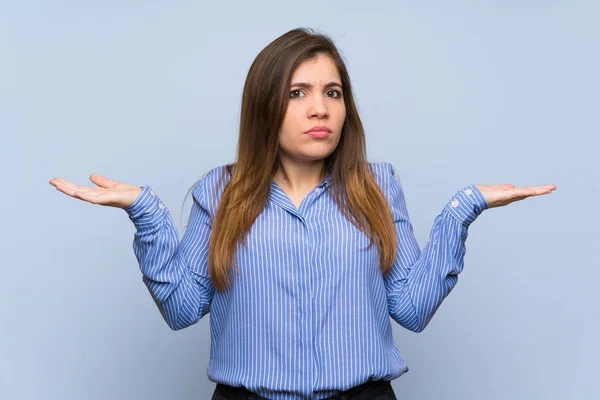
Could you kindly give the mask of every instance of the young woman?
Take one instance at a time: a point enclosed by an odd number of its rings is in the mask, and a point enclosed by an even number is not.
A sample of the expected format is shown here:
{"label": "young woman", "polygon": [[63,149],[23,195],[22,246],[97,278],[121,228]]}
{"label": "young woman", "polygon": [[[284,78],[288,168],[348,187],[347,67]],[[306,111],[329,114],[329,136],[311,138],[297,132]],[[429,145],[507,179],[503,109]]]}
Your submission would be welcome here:
{"label": "young woman", "polygon": [[57,177],[49,182],[59,191],[88,202],[125,209],[136,228],[133,247],[146,285],[171,330],[189,327],[210,312],[211,346],[207,377],[218,384],[212,399],[396,399],[390,381],[409,371],[394,342],[390,318],[411,331],[421,332],[454,286],[462,269],[468,226],[486,209],[554,191],[555,185],[516,188],[512,185],[469,185],[456,192],[433,223],[429,243],[421,251],[414,236],[398,174],[390,163],[368,163],[363,127],[354,103],[349,74],[332,40],[309,29],[293,29],[275,40],[259,53],[249,71],[244,87],[236,163],[214,167],[192,186],[193,207],[181,242],[169,211],[149,185],[140,187],[92,174],[89,179],[98,187],[82,187]]}

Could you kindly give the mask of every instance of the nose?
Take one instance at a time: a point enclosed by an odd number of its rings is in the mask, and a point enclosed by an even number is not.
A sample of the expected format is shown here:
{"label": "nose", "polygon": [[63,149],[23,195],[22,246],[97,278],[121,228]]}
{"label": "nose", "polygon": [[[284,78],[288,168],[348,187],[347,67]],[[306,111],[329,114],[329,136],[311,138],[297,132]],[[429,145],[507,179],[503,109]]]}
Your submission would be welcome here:
{"label": "nose", "polygon": [[317,95],[313,96],[313,100],[310,107],[309,112],[309,117],[317,116],[318,118],[322,118],[328,116],[328,109],[325,101],[325,97]]}

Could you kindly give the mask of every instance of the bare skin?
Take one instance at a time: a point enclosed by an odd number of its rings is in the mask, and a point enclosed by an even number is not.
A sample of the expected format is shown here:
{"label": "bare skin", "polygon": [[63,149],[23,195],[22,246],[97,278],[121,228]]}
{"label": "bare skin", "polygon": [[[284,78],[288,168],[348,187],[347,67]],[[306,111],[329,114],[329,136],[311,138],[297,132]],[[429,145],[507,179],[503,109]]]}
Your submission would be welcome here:
{"label": "bare skin", "polygon": [[504,206],[516,201],[522,200],[529,197],[542,195],[550,193],[556,189],[555,185],[534,186],[516,187],[511,184],[502,184],[500,185],[476,185],[489,205],[489,208]]}
{"label": "bare skin", "polygon": [[58,177],[52,179],[48,182],[58,190],[72,197],[95,204],[120,208],[125,208],[130,206],[137,198],[143,190],[138,186],[122,182],[114,181],[97,174],[92,174],[89,179],[98,187],[92,187],[80,186]]}

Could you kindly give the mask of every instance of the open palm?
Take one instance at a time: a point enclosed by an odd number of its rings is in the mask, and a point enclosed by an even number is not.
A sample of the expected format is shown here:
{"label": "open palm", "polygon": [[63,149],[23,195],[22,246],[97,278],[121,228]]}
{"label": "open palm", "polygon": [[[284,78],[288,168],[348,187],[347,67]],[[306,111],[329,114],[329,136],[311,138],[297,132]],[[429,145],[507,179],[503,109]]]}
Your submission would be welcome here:
{"label": "open palm", "polygon": [[95,204],[120,208],[125,208],[131,205],[137,198],[142,191],[141,187],[122,182],[114,181],[97,174],[92,174],[89,179],[98,187],[92,187],[80,186],[58,177],[49,181],[56,189],[74,198],[77,198]]}
{"label": "open palm", "polygon": [[555,185],[536,186],[516,187],[511,184],[503,184],[499,185],[476,185],[477,189],[479,189],[489,205],[489,208],[496,207],[501,207],[516,201],[522,200],[528,197],[542,195],[550,193],[556,189]]}

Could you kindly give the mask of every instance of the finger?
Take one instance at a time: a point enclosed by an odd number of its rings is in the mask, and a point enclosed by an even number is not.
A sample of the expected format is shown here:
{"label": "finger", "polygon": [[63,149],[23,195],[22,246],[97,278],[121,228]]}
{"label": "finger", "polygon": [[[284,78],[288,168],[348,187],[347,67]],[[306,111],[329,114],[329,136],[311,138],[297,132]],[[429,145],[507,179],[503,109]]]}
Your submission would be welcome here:
{"label": "finger", "polygon": [[551,184],[547,185],[531,186],[526,186],[521,188],[534,189],[552,189],[552,190],[556,189],[556,186]]}
{"label": "finger", "polygon": [[58,191],[63,192],[63,193],[72,197],[74,197],[74,195],[77,191],[78,190],[62,185],[56,185],[55,187]]}
{"label": "finger", "polygon": [[544,187],[524,187],[520,188],[516,188],[511,192],[510,201],[516,201],[524,199],[524,198],[537,196],[550,193],[551,192],[550,188]]}
{"label": "finger", "polygon": [[550,193],[551,191],[555,190],[556,187],[553,185],[546,185],[544,186],[534,186],[523,188],[528,190],[533,194],[530,194],[534,196],[538,195]]}
{"label": "finger", "polygon": [[95,188],[71,184],[69,185],[58,185],[60,186],[66,191],[67,191],[72,195],[77,192],[93,193],[94,192],[101,191],[100,193],[106,189],[100,188]]}
{"label": "finger", "polygon": [[532,190],[536,191],[536,195],[545,194],[550,192],[554,190],[555,189],[553,186],[549,185],[547,186],[541,186],[533,187]]}
{"label": "finger", "polygon": [[537,192],[531,188],[525,187],[521,187],[523,188],[516,188],[512,191],[512,195],[516,197],[525,196],[523,197],[531,196],[537,194]]}
{"label": "finger", "polygon": [[60,178],[55,178],[48,182],[55,186],[57,185],[70,186],[68,185],[75,186],[74,184],[64,179]]}
{"label": "finger", "polygon": [[68,191],[73,192],[79,189],[80,187],[67,181],[61,181],[56,183],[55,187],[64,189]]}
{"label": "finger", "polygon": [[91,174],[89,179],[97,185],[104,188],[110,188],[115,186],[118,182],[114,181],[111,180],[101,175],[97,174]]}
{"label": "finger", "polygon": [[83,190],[76,193],[76,197],[80,198],[91,203],[96,204],[110,206],[117,206],[119,203],[119,195],[116,193],[101,189],[96,188],[94,189]]}
{"label": "finger", "polygon": [[556,186],[551,184],[550,185],[538,186],[536,188],[542,189],[546,191],[552,191],[556,190]]}

